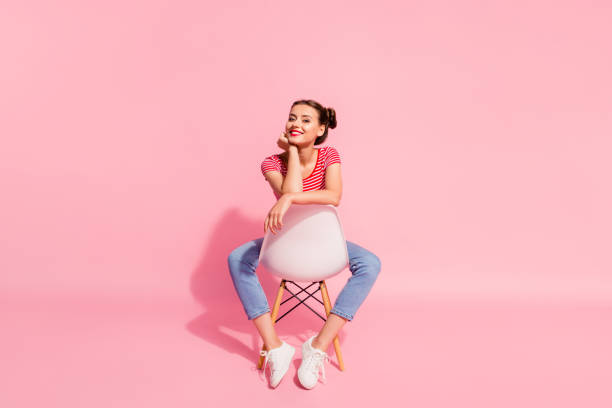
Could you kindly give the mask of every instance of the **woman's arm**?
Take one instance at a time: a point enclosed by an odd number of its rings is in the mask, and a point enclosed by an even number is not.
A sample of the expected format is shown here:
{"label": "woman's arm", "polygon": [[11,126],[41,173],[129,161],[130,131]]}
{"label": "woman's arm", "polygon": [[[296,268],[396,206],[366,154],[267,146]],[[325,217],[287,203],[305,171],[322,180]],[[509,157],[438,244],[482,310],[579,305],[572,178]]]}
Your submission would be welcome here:
{"label": "woman's arm", "polygon": [[302,192],[291,192],[282,194],[269,212],[264,222],[264,234],[269,228],[275,235],[277,229],[282,228],[282,219],[285,213],[292,204],[331,204],[338,207],[342,193],[342,185],[340,163],[335,163],[328,166],[325,173],[325,182],[326,188],[322,190],[318,190]]}
{"label": "woman's arm", "polygon": [[287,169],[287,173],[282,183],[281,190],[282,193],[303,192],[303,186],[300,167],[300,163],[298,150],[297,146],[293,145],[289,145],[287,150],[288,160]]}
{"label": "woman's arm", "polygon": [[323,190],[318,190],[302,192],[287,193],[283,194],[283,196],[287,195],[292,204],[331,204],[335,206],[339,205],[339,197],[335,192],[330,190],[325,189]]}
{"label": "woman's arm", "polygon": [[338,162],[327,167],[325,174],[325,184],[326,188],[321,190],[308,191],[304,192],[295,192],[287,193],[292,204],[331,204],[335,206],[339,205],[342,194],[342,185],[340,164]]}
{"label": "woman's arm", "polygon": [[278,146],[287,152],[288,160],[286,177],[279,171],[268,171],[263,175],[269,183],[277,197],[281,197],[284,193],[295,192],[299,192],[303,191],[303,187],[299,159],[299,155],[297,146],[290,144],[286,135],[286,133],[281,133],[280,137],[277,141]]}

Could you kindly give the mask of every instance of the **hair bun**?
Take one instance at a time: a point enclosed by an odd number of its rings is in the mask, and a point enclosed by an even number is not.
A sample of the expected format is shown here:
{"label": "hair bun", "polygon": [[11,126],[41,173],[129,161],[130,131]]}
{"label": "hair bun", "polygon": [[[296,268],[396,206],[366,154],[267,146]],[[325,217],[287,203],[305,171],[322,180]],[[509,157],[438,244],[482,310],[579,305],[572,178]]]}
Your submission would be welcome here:
{"label": "hair bun", "polygon": [[328,116],[328,128],[334,129],[337,125],[336,117],[336,113],[334,109],[330,107],[326,108]]}

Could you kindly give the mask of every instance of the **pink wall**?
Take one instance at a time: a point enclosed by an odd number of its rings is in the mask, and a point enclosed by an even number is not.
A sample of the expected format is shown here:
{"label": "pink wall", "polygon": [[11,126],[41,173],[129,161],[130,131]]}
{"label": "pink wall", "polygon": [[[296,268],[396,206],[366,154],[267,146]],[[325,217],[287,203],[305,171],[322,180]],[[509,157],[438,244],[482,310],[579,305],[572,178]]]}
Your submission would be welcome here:
{"label": "pink wall", "polygon": [[[412,296],[460,296],[607,299],[612,295],[610,154],[612,126],[612,58],[609,2],[523,1],[494,5],[489,2],[391,2],[366,3],[309,1],[298,6],[284,2],[150,2],[4,1],[0,18],[0,105],[1,165],[0,264],[3,297],[40,293],[110,296],[160,296],[187,300],[234,296],[225,261],[232,248],[262,234],[263,220],[275,198],[258,170],[262,158],[278,151],[275,142],[293,100],[310,97],[337,109],[338,125],[326,143],[337,147],[343,162],[344,195],[339,209],[348,238],[378,253],[384,266],[374,296],[408,294]],[[330,286],[337,291],[345,281],[337,278]]]}

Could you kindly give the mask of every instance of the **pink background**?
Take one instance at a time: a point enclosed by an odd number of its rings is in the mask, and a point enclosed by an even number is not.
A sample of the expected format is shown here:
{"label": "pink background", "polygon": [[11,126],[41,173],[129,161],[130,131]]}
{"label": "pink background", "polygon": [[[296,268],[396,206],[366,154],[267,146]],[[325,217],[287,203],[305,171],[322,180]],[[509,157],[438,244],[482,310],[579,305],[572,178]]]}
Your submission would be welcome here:
{"label": "pink background", "polygon": [[[612,318],[612,192],[610,188],[612,113],[612,6],[605,1],[429,2],[322,2],[240,2],[152,2],[4,1],[0,15],[0,103],[1,167],[0,258],[3,335],[1,341],[2,406],[201,406],[213,403],[260,403],[262,407],[300,395],[294,405],[379,402],[385,398],[420,407],[610,406]],[[239,303],[227,271],[227,254],[240,244],[263,235],[263,221],[275,198],[258,168],[264,157],[279,151],[275,143],[294,99],[312,98],[337,110],[338,125],[325,144],[338,148],[342,161],[344,191],[339,210],[347,239],[368,248],[382,259],[382,272],[367,301],[340,335],[348,371],[327,365],[328,383],[309,391],[299,388],[293,367],[276,391],[257,379],[255,364],[260,341]],[[279,334],[298,349],[320,322],[302,311],[279,325]],[[271,302],[279,281],[260,269],[260,279]],[[333,300],[350,275],[348,270],[328,282]]]}

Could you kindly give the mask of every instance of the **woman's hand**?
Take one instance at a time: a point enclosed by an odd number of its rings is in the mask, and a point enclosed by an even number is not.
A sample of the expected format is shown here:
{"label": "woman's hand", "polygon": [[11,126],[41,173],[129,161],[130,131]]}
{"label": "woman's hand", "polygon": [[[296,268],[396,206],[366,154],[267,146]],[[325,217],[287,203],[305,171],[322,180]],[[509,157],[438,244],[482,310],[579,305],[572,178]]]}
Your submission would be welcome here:
{"label": "woman's hand", "polygon": [[286,151],[288,151],[291,146],[296,146],[297,149],[297,145],[292,144],[289,140],[287,132],[285,131],[286,132],[282,132],[277,142],[277,145],[282,149]]}
{"label": "woman's hand", "polygon": [[276,234],[276,229],[282,229],[282,219],[284,215],[288,209],[292,204],[291,193],[287,193],[282,195],[271,209],[268,214],[265,220],[264,225],[264,233],[266,233],[268,228],[272,231],[272,233]]}

